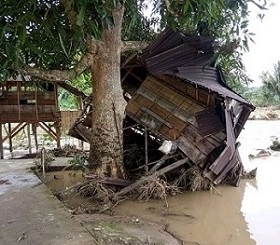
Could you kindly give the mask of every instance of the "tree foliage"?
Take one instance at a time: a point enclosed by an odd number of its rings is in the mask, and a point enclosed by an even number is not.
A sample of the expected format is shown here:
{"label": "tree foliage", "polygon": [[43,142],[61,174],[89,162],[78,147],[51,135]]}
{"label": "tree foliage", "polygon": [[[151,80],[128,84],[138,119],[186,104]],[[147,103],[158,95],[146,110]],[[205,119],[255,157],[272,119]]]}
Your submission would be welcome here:
{"label": "tree foliage", "polygon": [[280,100],[280,61],[278,61],[274,66],[272,72],[267,72],[269,71],[263,72],[263,73],[261,77],[262,83],[263,84],[261,88],[262,94],[265,101],[264,100],[265,105],[270,104],[279,104]]}
{"label": "tree foliage", "polygon": [[[168,26],[181,29],[189,33],[198,33],[216,36],[226,48],[220,52],[220,61],[228,71],[238,71],[233,75],[243,79],[247,77],[239,72],[244,68],[237,53],[231,52],[240,46],[244,49],[248,49],[248,42],[251,38],[251,34],[248,29],[248,4],[254,0],[203,0],[199,1],[157,0],[150,1],[138,0],[126,0],[120,1],[112,0],[8,0],[2,0],[0,4],[0,75],[2,80],[16,73],[26,66],[35,66],[39,68],[64,70],[74,66],[86,49],[87,40],[92,39],[100,40],[101,30],[114,25],[113,21],[112,12],[118,4],[125,4],[124,20],[122,28],[123,40],[151,40],[155,34],[155,30],[159,31]],[[267,3],[259,0],[256,4],[263,7]]]}

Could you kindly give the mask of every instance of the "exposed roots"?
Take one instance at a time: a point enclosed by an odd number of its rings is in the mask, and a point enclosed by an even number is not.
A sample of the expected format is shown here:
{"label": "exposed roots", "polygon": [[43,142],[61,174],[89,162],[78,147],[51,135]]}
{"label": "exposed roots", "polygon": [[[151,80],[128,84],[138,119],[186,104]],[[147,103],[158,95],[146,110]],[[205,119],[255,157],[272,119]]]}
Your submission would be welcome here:
{"label": "exposed roots", "polygon": [[174,195],[180,193],[180,189],[177,186],[173,185],[169,185],[166,180],[156,176],[152,179],[151,179],[141,186],[138,190],[139,194],[138,199],[147,201],[151,199],[164,199],[169,195]]}
{"label": "exposed roots", "polygon": [[91,183],[87,183],[81,186],[77,189],[77,193],[85,197],[90,198],[94,197],[95,199],[104,204],[104,203],[107,204],[112,202],[115,192],[111,189],[109,187],[97,182],[89,182]]}

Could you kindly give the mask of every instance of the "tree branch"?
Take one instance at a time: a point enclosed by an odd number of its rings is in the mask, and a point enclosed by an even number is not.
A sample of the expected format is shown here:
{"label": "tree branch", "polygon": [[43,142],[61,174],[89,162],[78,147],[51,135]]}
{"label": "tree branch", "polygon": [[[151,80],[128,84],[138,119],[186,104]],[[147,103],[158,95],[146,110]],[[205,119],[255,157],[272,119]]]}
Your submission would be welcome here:
{"label": "tree branch", "polygon": [[82,56],[80,60],[72,69],[66,70],[53,70],[41,69],[33,67],[26,67],[22,69],[18,70],[21,72],[25,74],[49,81],[65,81],[74,79],[76,77],[82,73],[92,64],[92,60],[96,54],[98,49],[98,43],[94,40],[90,40],[87,44],[87,49],[86,53]]}
{"label": "tree branch", "polygon": [[144,49],[148,46],[148,43],[143,41],[123,41],[122,44],[122,52],[129,51],[140,51]]}

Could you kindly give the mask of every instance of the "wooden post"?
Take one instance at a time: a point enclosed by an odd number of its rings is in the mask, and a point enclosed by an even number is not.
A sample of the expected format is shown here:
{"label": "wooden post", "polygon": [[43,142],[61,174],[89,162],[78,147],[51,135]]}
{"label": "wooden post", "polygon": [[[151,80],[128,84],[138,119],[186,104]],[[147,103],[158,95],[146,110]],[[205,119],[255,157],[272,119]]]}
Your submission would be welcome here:
{"label": "wooden post", "polygon": [[59,126],[60,122],[58,120],[55,124],[56,134],[57,147],[58,149],[61,148],[60,139],[61,135],[60,128],[60,124]]}
{"label": "wooden post", "polygon": [[36,152],[38,149],[38,145],[37,130],[37,123],[32,123],[32,130],[34,137],[35,142]]}
{"label": "wooden post", "polygon": [[2,131],[2,123],[0,123],[0,159],[4,159],[3,142]]}
{"label": "wooden post", "polygon": [[27,123],[27,135],[28,133],[27,137],[28,135],[28,140],[29,154],[30,156],[32,153],[32,147],[31,142],[30,127],[30,123]]}
{"label": "wooden post", "polygon": [[17,100],[18,104],[18,118],[20,122],[21,120],[21,114],[20,99],[20,86],[18,81],[17,83],[17,98],[18,102]]}
{"label": "wooden post", "polygon": [[145,136],[144,134],[145,138],[145,174],[148,174],[148,160],[149,162],[148,157],[148,134],[147,127],[145,127],[145,134],[144,132]]}
{"label": "wooden post", "polygon": [[12,141],[12,136],[11,123],[8,123],[8,128],[9,142],[9,148],[11,154],[13,150]]}

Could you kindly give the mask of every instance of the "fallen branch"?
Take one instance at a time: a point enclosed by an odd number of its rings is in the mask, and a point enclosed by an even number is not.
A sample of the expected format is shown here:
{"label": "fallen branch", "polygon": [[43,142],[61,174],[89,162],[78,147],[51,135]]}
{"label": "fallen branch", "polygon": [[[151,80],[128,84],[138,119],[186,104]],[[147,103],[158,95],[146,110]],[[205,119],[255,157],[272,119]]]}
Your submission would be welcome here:
{"label": "fallen branch", "polygon": [[156,169],[159,169],[162,165],[168,158],[168,155],[164,155],[153,167],[153,169],[152,167],[148,173],[148,175],[153,174],[158,170]]}
{"label": "fallen branch", "polygon": [[113,199],[116,200],[117,200],[119,196],[124,195],[133,190],[139,186],[143,185],[146,182],[152,179],[156,176],[160,176],[163,175],[168,172],[179,167],[188,162],[189,159],[188,158],[184,158],[172,164],[167,166],[168,167],[163,168],[151,175],[143,177],[141,179],[126,187],[120,191],[116,193]]}

